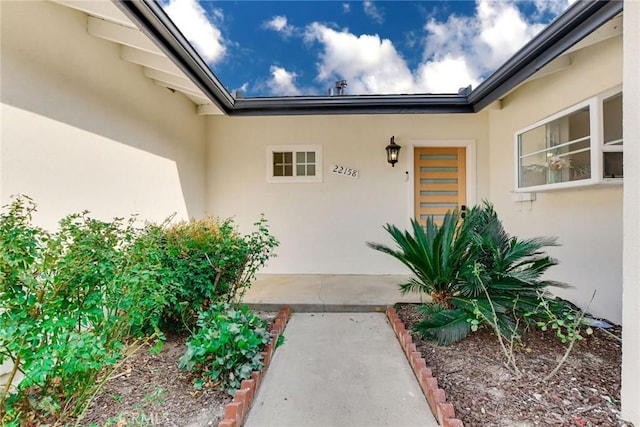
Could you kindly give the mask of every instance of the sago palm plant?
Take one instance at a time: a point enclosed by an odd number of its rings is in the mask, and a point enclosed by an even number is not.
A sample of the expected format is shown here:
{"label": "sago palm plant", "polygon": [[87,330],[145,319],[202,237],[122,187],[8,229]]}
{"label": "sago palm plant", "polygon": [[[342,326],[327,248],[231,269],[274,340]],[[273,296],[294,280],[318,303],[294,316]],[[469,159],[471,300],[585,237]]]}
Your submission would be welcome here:
{"label": "sago palm plant", "polygon": [[418,221],[412,219],[411,226],[411,231],[403,231],[391,224],[387,224],[384,228],[391,236],[398,248],[393,248],[379,243],[367,242],[369,247],[392,256],[399,260],[409,268],[415,276],[406,283],[399,286],[403,293],[412,292],[427,293],[434,302],[446,307],[450,306],[449,299],[458,293],[457,286],[460,272],[465,271],[468,260],[471,234],[463,231],[466,227],[460,225],[460,215],[455,211],[445,215],[442,225],[438,226],[434,221],[432,217],[428,217],[424,229]]}
{"label": "sago palm plant", "polygon": [[415,276],[410,282],[400,286],[402,291],[420,291],[431,295],[433,302],[423,306],[424,319],[415,328],[426,338],[447,344],[461,340],[479,325],[488,323],[502,335],[510,339],[527,314],[535,313],[542,297],[548,301],[550,307],[559,312],[566,309],[565,304],[550,297],[546,292],[547,286],[567,286],[561,283],[541,279],[543,273],[557,262],[542,251],[543,247],[555,245],[555,238],[544,238],[520,239],[509,236],[491,205],[486,203],[468,210],[465,220],[455,211],[447,214],[441,226],[436,225],[430,218],[424,230],[416,221],[412,222],[412,233],[400,231],[397,227],[390,225],[385,226],[398,248],[368,242],[369,247],[393,256],[409,267]]}

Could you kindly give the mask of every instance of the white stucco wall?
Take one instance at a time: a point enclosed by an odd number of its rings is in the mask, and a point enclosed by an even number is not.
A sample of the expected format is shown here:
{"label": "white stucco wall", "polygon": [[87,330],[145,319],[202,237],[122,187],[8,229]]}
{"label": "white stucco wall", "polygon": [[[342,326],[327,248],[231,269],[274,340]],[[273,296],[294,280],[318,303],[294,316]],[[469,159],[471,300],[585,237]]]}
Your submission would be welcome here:
{"label": "white stucco wall", "polygon": [[640,365],[640,211],[640,147],[640,55],[640,2],[625,2],[624,21],[625,30],[624,39],[624,139],[628,142],[625,147],[624,224],[624,234],[623,245],[624,249],[623,298],[623,318],[622,405],[622,418],[632,422],[637,426],[640,425]]}
{"label": "white stucco wall", "polygon": [[[478,154],[477,199],[488,196],[488,133],[486,113],[472,115],[361,115],[230,118],[226,117],[209,117],[207,131],[207,175],[208,213],[225,217],[234,215],[241,227],[246,228],[263,213],[270,222],[273,234],[282,241],[277,256],[263,273],[310,274],[388,274],[407,273],[402,265],[390,257],[372,250],[365,246],[366,241],[388,242],[387,234],[382,228],[384,224],[391,223],[405,227],[413,214],[409,208],[409,192],[412,169],[408,162],[412,142],[435,140],[475,140]],[[322,183],[266,183],[266,146],[283,144],[321,144],[323,148],[323,165],[324,179]],[[386,161],[385,148],[392,134],[401,148],[399,163],[393,168]],[[333,164],[354,168],[361,172],[358,180],[332,174],[329,167]]]}
{"label": "white stucco wall", "polygon": [[38,223],[52,228],[63,215],[88,209],[94,216],[107,219],[137,213],[142,219],[161,220],[175,212],[182,218],[202,215],[205,209],[204,196],[204,153],[205,119],[196,114],[194,104],[180,94],[173,93],[145,78],[140,67],[121,60],[118,45],[90,36],[87,32],[87,19],[85,14],[51,2],[30,1],[26,2],[1,2],[2,67],[1,72],[2,130],[0,194],[2,204],[8,203],[12,194],[26,194],[35,199],[39,208]]}
{"label": "white stucco wall", "polygon": [[549,270],[548,277],[572,284],[574,288],[555,292],[583,307],[588,303],[595,289],[597,294],[589,310],[596,316],[603,316],[617,323],[621,322],[622,262],[622,185],[616,185],[559,190],[550,192],[537,192],[535,202],[513,202],[512,195],[515,185],[514,135],[516,131],[617,85],[622,82],[622,38],[619,36],[576,52],[571,56],[572,66],[556,73],[525,84],[504,99],[501,110],[490,111],[490,157],[491,161],[490,196],[508,231],[523,238],[544,235],[558,236],[560,245],[547,251],[559,260],[561,264]]}

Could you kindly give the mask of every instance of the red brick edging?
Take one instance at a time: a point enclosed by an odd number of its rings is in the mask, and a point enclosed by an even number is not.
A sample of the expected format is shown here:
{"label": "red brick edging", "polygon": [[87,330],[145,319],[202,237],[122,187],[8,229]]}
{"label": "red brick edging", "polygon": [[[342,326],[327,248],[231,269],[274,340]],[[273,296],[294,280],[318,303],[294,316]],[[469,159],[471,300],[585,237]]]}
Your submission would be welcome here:
{"label": "red brick edging", "polygon": [[263,357],[264,366],[262,370],[252,372],[250,379],[242,380],[240,388],[236,391],[232,402],[226,405],[223,419],[218,425],[218,427],[242,427],[251,405],[268,367],[275,350],[278,338],[284,329],[291,315],[290,307],[284,306],[279,312],[277,317],[273,322],[271,333],[272,337],[270,342],[262,353]]}
{"label": "red brick edging", "polygon": [[446,398],[445,391],[438,387],[437,379],[433,377],[431,369],[426,366],[425,360],[417,350],[410,333],[398,316],[396,310],[392,307],[387,307],[386,313],[389,320],[425,396],[432,412],[439,424],[445,427],[464,427],[462,421],[456,418],[454,408],[452,404],[446,402]]}

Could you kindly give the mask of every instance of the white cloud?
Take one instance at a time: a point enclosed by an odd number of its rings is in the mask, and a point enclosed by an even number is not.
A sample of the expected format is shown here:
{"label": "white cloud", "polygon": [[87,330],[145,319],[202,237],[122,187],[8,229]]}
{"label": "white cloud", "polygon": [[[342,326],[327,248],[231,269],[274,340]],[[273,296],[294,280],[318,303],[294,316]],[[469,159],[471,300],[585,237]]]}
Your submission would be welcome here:
{"label": "white cloud", "polygon": [[349,13],[350,11],[350,4],[348,3],[343,3],[342,5],[343,13]]}
{"label": "white cloud", "polygon": [[320,43],[323,49],[318,66],[317,80],[325,84],[330,88],[337,79],[346,79],[348,83],[347,93],[352,94],[375,93],[379,94],[390,93],[407,93],[412,92],[413,80],[411,73],[405,62],[395,48],[390,40],[382,39],[377,35],[363,35],[357,36],[348,32],[340,32],[319,23],[313,23],[307,29],[305,36],[307,41]]}
{"label": "white cloud", "polygon": [[278,96],[297,96],[302,94],[301,90],[296,86],[295,81],[297,74],[294,72],[289,72],[284,68],[273,65],[270,67],[271,79],[266,83],[273,95]]}
{"label": "white cloud", "polygon": [[[491,69],[499,66],[523,46],[540,31],[544,28],[543,24],[529,24],[516,7],[497,0],[480,0],[477,6],[477,16],[480,23],[478,45],[483,51],[488,49],[489,55],[489,65]],[[479,57],[474,59],[478,64],[481,60]]]}
{"label": "white cloud", "polygon": [[[438,22],[432,19],[424,26],[427,33],[423,62],[417,74],[420,85],[434,89],[433,81],[440,82],[436,85],[439,92],[456,87],[464,87],[471,83],[474,87],[484,78],[502,64],[541,30],[545,28],[543,24],[528,21],[519,11],[515,3],[505,0],[476,0],[476,15],[471,17],[450,16],[446,22]],[[442,70],[449,70],[450,75],[448,79],[442,74]],[[456,62],[460,68],[454,67]]]}
{"label": "white cloud", "polygon": [[[226,51],[225,42],[220,31],[208,18],[206,12],[196,0],[171,0],[163,6],[164,10],[205,61],[211,64],[219,62],[224,56]],[[219,19],[223,18],[221,10],[214,10],[214,15]]]}
{"label": "white cloud", "polygon": [[[475,87],[489,74],[502,64],[541,30],[545,26],[522,15],[515,0],[476,0],[476,16],[451,16],[445,21],[440,22],[432,19],[425,24],[424,51],[422,62],[412,71],[406,62],[390,40],[381,38],[377,35],[356,35],[345,30],[339,31],[316,22],[307,27],[305,37],[308,42],[315,42],[321,45],[316,79],[329,87],[338,79],[346,79],[348,83],[347,93],[354,94],[376,93],[380,94],[399,93],[457,93],[459,89],[471,85]],[[539,19],[543,13],[557,14],[562,12],[572,0],[538,0]],[[365,1],[365,10],[375,10],[373,3]]]}
{"label": "white cloud", "polygon": [[242,94],[246,94],[249,87],[249,82],[244,82],[241,86],[231,91],[234,92],[238,92]]}
{"label": "white cloud", "polygon": [[377,7],[374,2],[369,0],[365,0],[363,3],[364,13],[376,22],[380,24],[384,23],[384,17],[381,11]]}
{"label": "white cloud", "polygon": [[270,29],[280,33],[284,35],[284,36],[288,36],[292,35],[295,29],[292,25],[289,24],[286,16],[274,16],[272,19],[263,23],[263,28]]}
{"label": "white cloud", "polygon": [[576,0],[533,0],[536,8],[540,14],[545,13],[550,13],[554,15],[557,15],[563,12],[569,5],[573,4]]}
{"label": "white cloud", "polygon": [[[475,87],[489,74],[502,64],[544,27],[541,23],[532,22],[519,11],[515,0],[476,0],[476,16],[451,16],[445,21],[441,22],[431,19],[425,24],[424,51],[422,62],[413,71],[389,39],[381,39],[378,35],[356,35],[345,30],[339,31],[317,22],[311,24],[306,28],[305,37],[307,42],[320,44],[321,50],[317,67],[317,80],[328,87],[332,87],[336,79],[348,80],[347,94],[432,93],[457,93],[459,89],[471,85]],[[570,0],[553,0],[542,6],[555,13],[564,9]],[[364,8],[375,6],[370,2],[365,2]]]}
{"label": "white cloud", "polygon": [[421,64],[416,74],[416,87],[420,92],[431,93],[456,93],[462,88],[471,84],[474,88],[479,82],[473,72],[468,65],[466,59],[462,56],[446,55],[440,60]]}

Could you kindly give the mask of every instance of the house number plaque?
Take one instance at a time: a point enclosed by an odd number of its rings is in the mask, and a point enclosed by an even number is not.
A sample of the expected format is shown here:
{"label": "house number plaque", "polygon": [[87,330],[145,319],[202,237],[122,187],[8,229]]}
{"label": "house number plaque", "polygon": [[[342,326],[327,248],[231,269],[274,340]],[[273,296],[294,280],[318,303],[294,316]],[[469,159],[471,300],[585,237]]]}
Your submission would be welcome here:
{"label": "house number plaque", "polygon": [[331,168],[332,173],[348,177],[355,179],[359,179],[359,170],[343,166],[336,165],[332,165]]}

